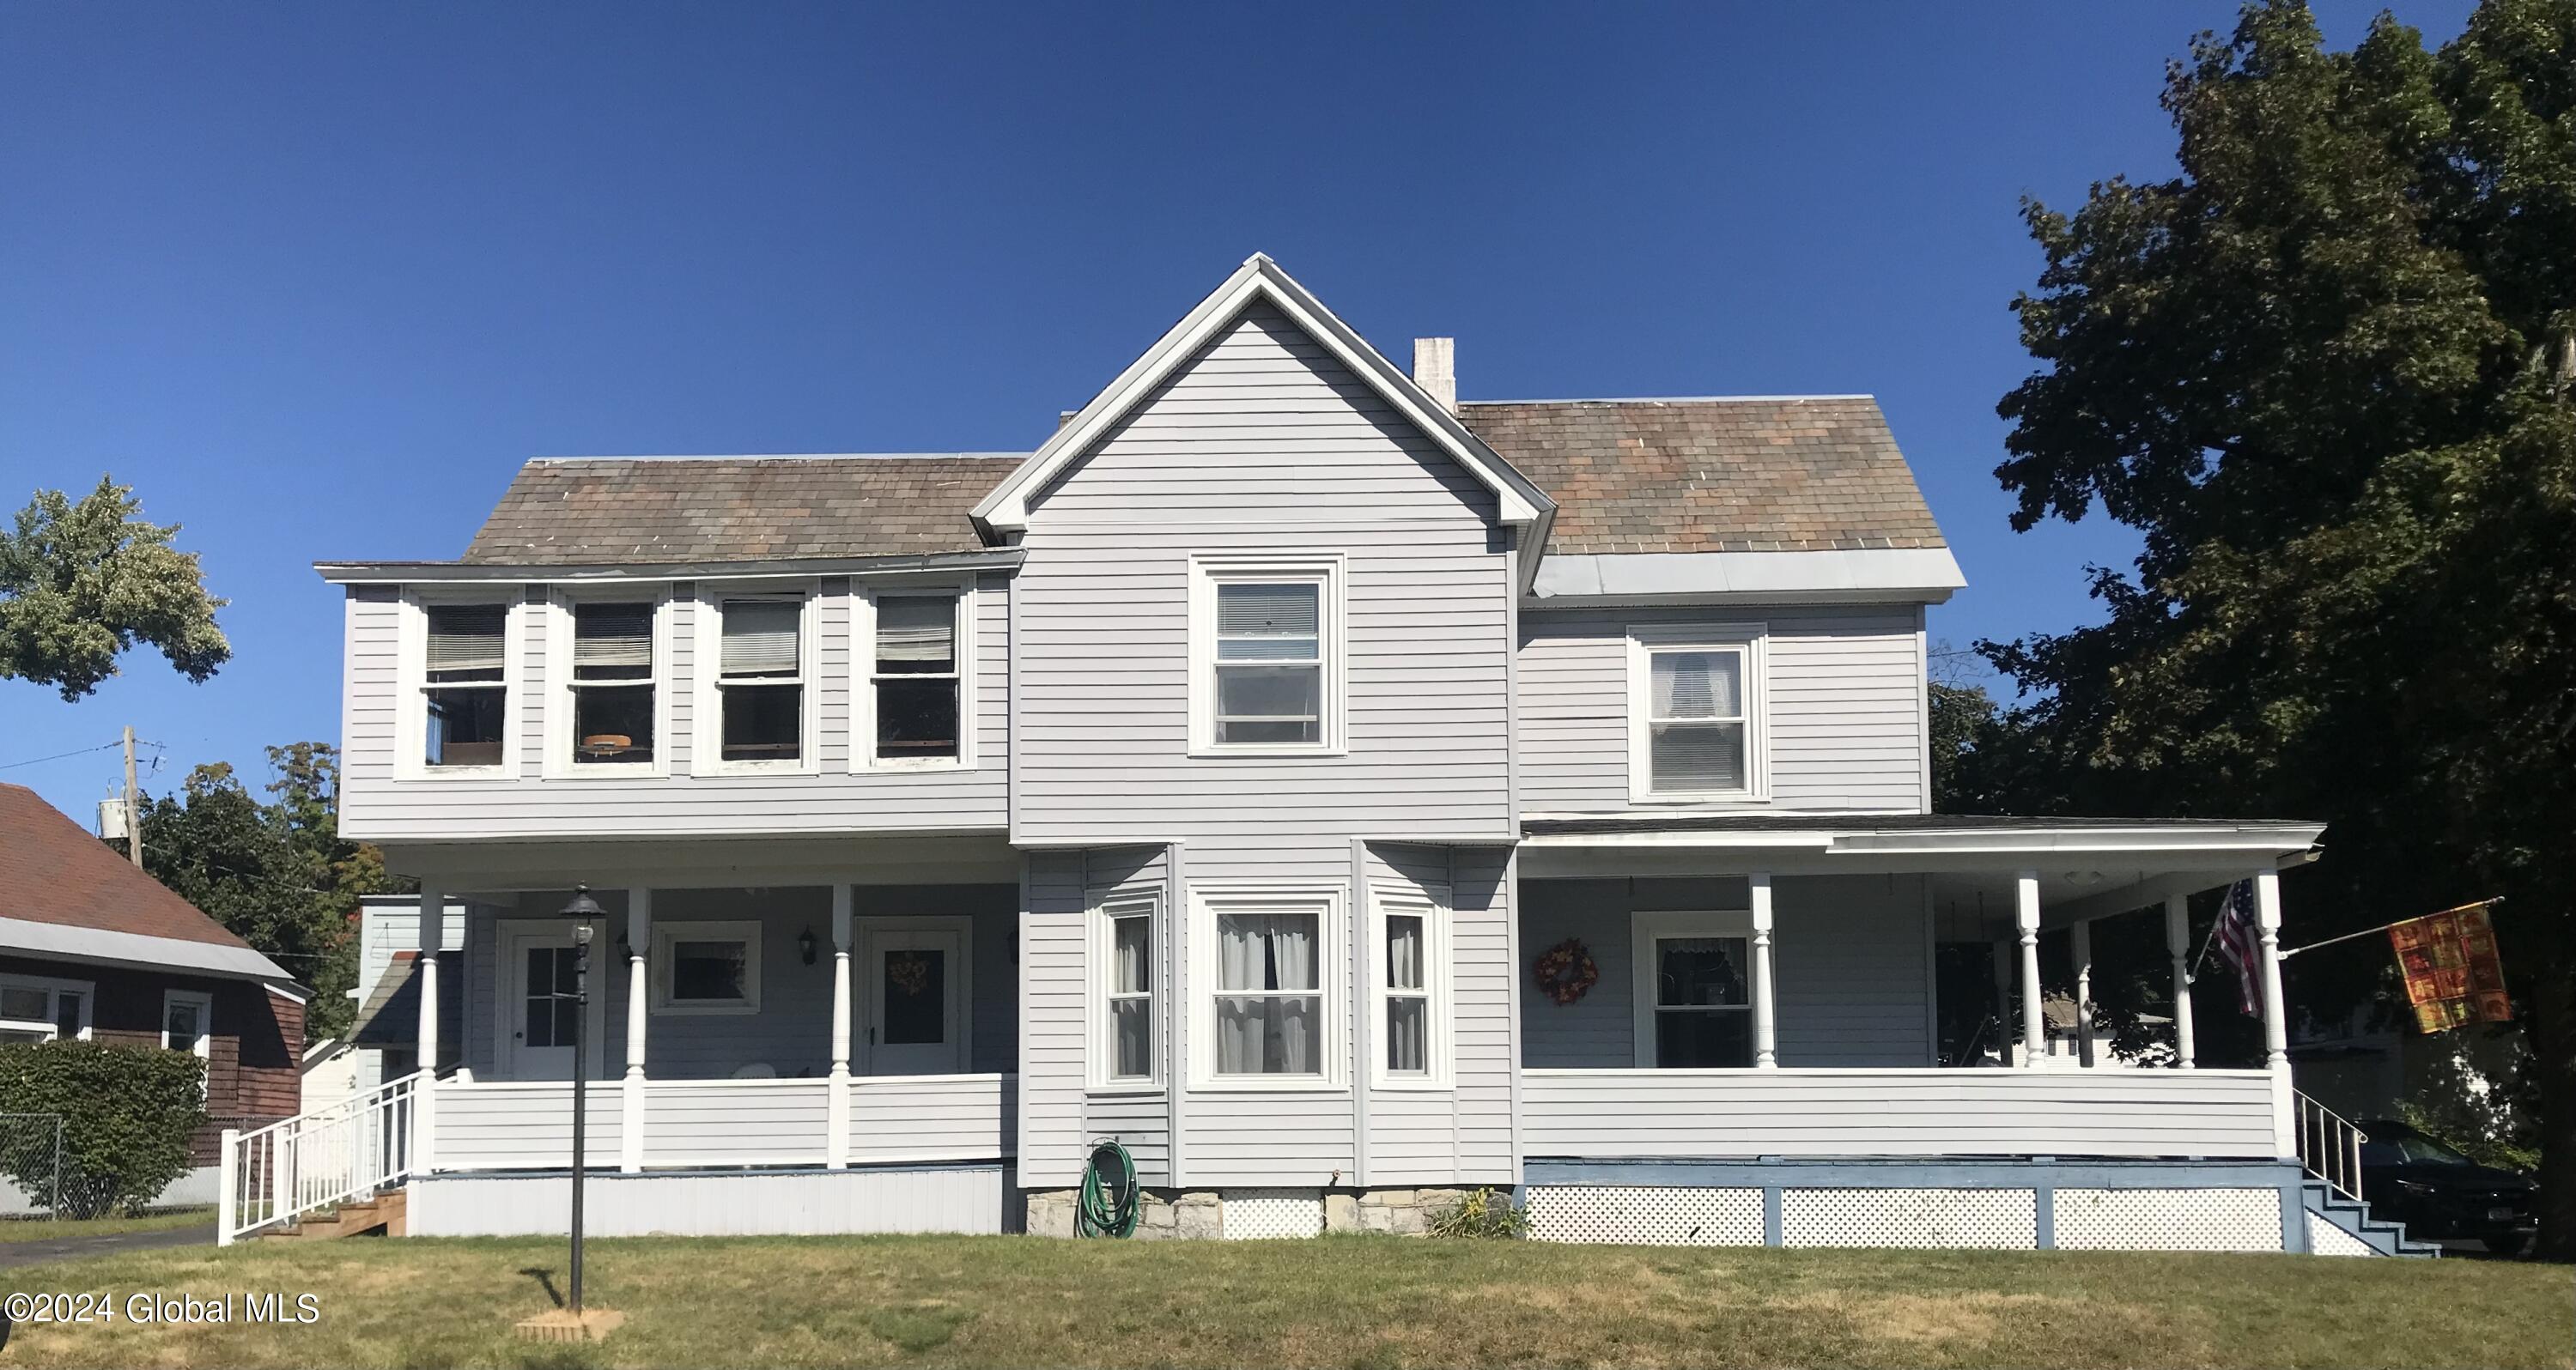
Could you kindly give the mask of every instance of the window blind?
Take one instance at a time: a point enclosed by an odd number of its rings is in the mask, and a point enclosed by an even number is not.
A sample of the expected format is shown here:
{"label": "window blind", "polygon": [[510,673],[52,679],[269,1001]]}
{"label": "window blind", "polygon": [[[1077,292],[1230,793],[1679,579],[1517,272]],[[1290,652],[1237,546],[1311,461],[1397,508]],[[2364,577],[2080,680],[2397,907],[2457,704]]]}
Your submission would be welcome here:
{"label": "window blind", "polygon": [[498,605],[438,606],[427,610],[428,628],[426,667],[430,673],[497,671],[503,669],[506,607]]}
{"label": "window blind", "polygon": [[648,604],[587,604],[576,606],[574,657],[576,673],[589,668],[650,668],[652,661],[652,635],[653,607]]}
{"label": "window blind", "polygon": [[799,639],[802,603],[791,601],[736,601],[725,604],[723,611],[720,671],[725,676],[795,675],[800,667]]}
{"label": "window blind", "polygon": [[954,641],[957,599],[952,596],[933,597],[885,597],[877,600],[877,660],[881,663],[940,663],[942,668],[954,660]]}

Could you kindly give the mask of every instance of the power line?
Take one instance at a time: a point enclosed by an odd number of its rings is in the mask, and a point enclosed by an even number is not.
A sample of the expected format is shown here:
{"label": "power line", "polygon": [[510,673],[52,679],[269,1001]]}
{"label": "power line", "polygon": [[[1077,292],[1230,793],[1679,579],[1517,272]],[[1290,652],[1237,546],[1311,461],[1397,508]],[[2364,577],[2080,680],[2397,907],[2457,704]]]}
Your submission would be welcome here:
{"label": "power line", "polygon": [[96,746],[48,756],[8,763],[0,764],[0,770],[6,770],[74,757],[96,752],[120,748],[124,743],[121,739]]}

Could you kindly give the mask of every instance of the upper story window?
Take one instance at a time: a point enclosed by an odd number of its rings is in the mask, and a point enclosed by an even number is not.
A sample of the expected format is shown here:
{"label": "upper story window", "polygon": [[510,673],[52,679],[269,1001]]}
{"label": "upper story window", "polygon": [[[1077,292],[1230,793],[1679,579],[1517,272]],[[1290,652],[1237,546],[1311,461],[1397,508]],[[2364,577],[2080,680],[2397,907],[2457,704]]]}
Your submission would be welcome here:
{"label": "upper story window", "polygon": [[1202,557],[1193,559],[1192,608],[1192,749],[1202,752],[1333,752],[1341,747],[1339,558],[1321,557],[1266,560]]}
{"label": "upper story window", "polygon": [[805,600],[801,597],[732,598],[722,601],[716,684],[722,718],[720,756],[724,762],[801,762],[807,753],[804,633]]}
{"label": "upper story window", "polygon": [[1632,798],[1641,801],[1759,800],[1767,797],[1767,769],[1762,716],[1763,637],[1759,627],[1739,626],[1704,629],[1676,629],[1660,626],[1633,628],[1630,677],[1630,761]]}
{"label": "upper story window", "polygon": [[91,1034],[90,1016],[95,987],[89,982],[20,975],[0,975],[0,1043],[25,1043],[69,1039],[87,1040]]}
{"label": "upper story window", "polygon": [[429,768],[496,767],[504,762],[504,732],[508,707],[506,676],[507,606],[498,604],[427,605],[422,613],[427,627],[422,692],[424,715],[422,761]]}
{"label": "upper story window", "polygon": [[1092,936],[1095,1015],[1092,1081],[1097,1086],[1143,1086],[1157,1080],[1155,992],[1158,901],[1149,894],[1109,899],[1094,909]]}
{"label": "upper story window", "polygon": [[953,592],[938,594],[881,593],[874,596],[874,638],[871,673],[874,725],[871,755],[876,763],[959,764],[968,758],[963,730],[965,682],[960,647],[964,595]]}
{"label": "upper story window", "polygon": [[1308,889],[1229,887],[1199,891],[1199,922],[1192,932],[1199,1017],[1192,1033],[1201,1083],[1217,1087],[1337,1087],[1343,1079],[1341,986],[1348,980],[1330,969],[1341,965],[1342,895],[1330,886]]}
{"label": "upper story window", "polygon": [[656,604],[649,602],[582,602],[572,605],[573,633],[570,687],[572,698],[572,759],[577,764],[651,763],[655,758],[657,701],[655,633]]}

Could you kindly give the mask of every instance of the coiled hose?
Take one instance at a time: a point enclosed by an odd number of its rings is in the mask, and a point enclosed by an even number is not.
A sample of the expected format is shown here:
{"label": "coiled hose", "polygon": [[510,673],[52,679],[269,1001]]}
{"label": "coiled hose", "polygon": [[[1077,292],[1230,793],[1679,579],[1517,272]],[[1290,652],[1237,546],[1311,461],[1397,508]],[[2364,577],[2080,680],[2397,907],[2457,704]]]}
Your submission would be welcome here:
{"label": "coiled hose", "polygon": [[1127,1238],[1134,1232],[1140,1217],[1140,1196],[1134,1164],[1126,1150],[1115,1140],[1101,1140],[1094,1145],[1087,1164],[1076,1210],[1077,1236]]}

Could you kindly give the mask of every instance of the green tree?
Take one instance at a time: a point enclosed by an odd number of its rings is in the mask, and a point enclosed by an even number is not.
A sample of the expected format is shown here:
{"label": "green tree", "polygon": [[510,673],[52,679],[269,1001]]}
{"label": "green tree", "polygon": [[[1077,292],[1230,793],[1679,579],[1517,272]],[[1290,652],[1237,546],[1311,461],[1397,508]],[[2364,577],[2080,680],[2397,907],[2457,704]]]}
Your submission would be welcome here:
{"label": "green tree", "polygon": [[146,871],[317,990],[308,1010],[307,1034],[315,1039],[345,1030],[353,1011],[345,992],[355,984],[356,948],[352,924],[361,896],[393,889],[378,849],[339,838],[336,822],[336,750],[325,744],[302,742],[267,749],[273,775],[265,804],[250,794],[226,763],[195,767],[177,795],[149,799],[143,812]]}
{"label": "green tree", "polygon": [[[1999,478],[2020,496],[2015,527],[2102,510],[2145,534],[2135,576],[2094,568],[2106,621],[2067,634],[1980,646],[2032,699],[2009,720],[2045,765],[2040,802],[2068,812],[2285,813],[2329,819],[2325,860],[2287,890],[2299,942],[2496,894],[2510,986],[2532,1029],[2544,1155],[2544,1248],[2576,1256],[2576,666],[2576,56],[2576,0],[2484,0],[2458,40],[2429,53],[2417,33],[2383,16],[2352,52],[2329,52],[2304,5],[2250,4],[2230,40],[2203,35],[2170,71],[2163,102],[2179,130],[2180,175],[2159,182],[2102,181],[2073,214],[2024,207],[2047,261],[2036,291],[2016,300],[2025,346],[2043,365],[1998,406],[2013,426]],[[2298,962],[2292,993],[2303,1002],[2375,983],[2368,942],[2342,974],[2327,952]]]}
{"label": "green tree", "polygon": [[230,646],[213,617],[228,601],[207,594],[197,555],[171,546],[179,527],[145,522],[130,488],[103,476],[98,488],[75,504],[62,491],[40,491],[16,517],[14,531],[0,531],[0,676],[56,686],[66,701],[79,700],[117,672],[116,658],[139,643],[158,647],[176,670],[199,683],[211,677],[230,656]]}

